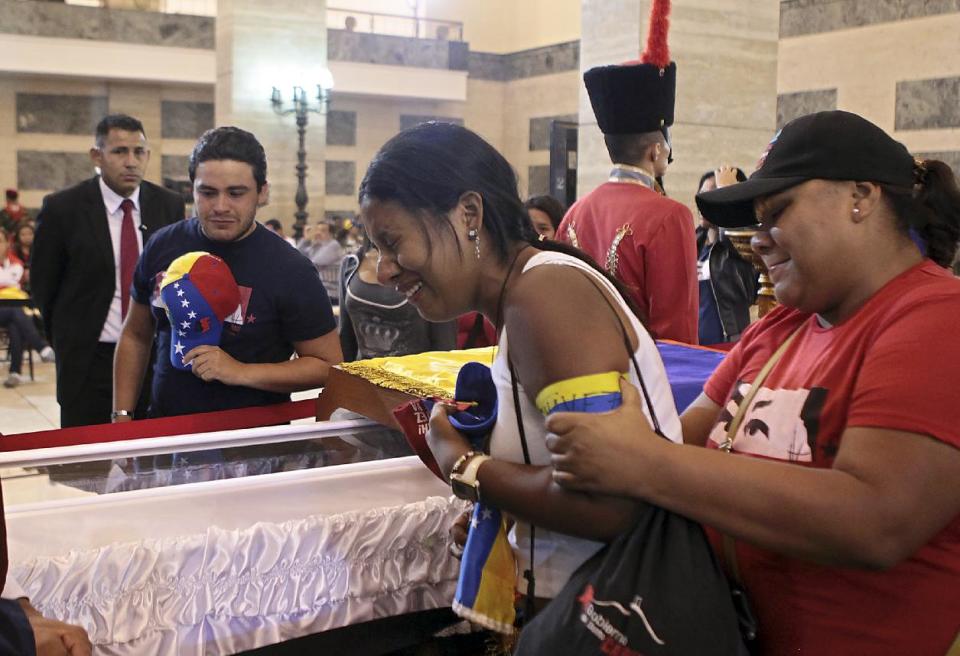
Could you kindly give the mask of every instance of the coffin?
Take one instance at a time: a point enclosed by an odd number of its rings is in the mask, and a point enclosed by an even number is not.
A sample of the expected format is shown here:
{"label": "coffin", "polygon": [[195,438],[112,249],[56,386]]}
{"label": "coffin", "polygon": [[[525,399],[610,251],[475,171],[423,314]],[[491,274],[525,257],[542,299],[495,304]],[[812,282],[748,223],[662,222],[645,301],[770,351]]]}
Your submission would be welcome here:
{"label": "coffin", "polygon": [[[244,430],[45,449],[0,454],[0,467],[5,468],[4,490],[11,570],[41,613],[86,627],[98,655],[143,654],[231,654],[305,635],[390,616],[450,606],[459,566],[448,552],[448,526],[465,506],[413,456],[389,457],[403,450],[400,437],[365,419]],[[310,463],[314,468],[263,473],[265,461],[277,469]],[[104,466],[72,464],[93,457]],[[220,479],[187,483],[191,477]]]}

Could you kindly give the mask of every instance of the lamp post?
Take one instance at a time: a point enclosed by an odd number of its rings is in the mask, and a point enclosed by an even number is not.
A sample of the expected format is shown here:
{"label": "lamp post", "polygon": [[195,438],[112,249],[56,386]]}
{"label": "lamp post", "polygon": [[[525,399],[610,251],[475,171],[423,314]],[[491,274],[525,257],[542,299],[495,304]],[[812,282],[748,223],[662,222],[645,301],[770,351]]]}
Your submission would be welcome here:
{"label": "lamp post", "polygon": [[327,111],[332,83],[332,78],[327,70],[325,83],[317,84],[316,106],[311,106],[304,87],[293,85],[291,107],[285,107],[280,88],[273,87],[270,101],[275,112],[282,117],[291,114],[295,115],[298,134],[298,149],[297,154],[298,162],[296,166],[298,184],[295,196],[295,202],[298,209],[295,213],[294,238],[298,240],[302,237],[308,215],[306,208],[308,201],[308,196],[305,184],[306,173],[308,166],[306,162],[305,135],[309,113],[323,114]]}

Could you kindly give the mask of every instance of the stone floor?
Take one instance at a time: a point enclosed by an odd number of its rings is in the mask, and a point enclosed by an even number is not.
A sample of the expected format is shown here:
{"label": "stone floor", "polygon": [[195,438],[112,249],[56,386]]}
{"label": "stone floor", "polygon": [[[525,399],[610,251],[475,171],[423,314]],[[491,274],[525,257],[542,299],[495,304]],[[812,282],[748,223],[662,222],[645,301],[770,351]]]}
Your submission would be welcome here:
{"label": "stone floor", "polygon": [[[0,434],[5,435],[59,428],[59,406],[56,400],[55,367],[54,363],[41,363],[35,356],[34,361],[34,381],[25,383],[18,387],[10,389],[0,386]],[[6,380],[7,364],[3,362],[0,366],[0,379]],[[22,370],[25,375],[30,374],[26,361]]]}

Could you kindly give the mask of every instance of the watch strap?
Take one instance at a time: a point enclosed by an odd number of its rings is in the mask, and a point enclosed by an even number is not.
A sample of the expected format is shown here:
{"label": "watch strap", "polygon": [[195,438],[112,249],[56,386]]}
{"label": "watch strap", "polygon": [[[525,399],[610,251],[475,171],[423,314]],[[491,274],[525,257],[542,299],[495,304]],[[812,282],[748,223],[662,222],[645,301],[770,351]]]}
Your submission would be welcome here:
{"label": "watch strap", "polygon": [[463,469],[463,472],[458,477],[461,482],[470,485],[476,484],[477,480],[477,474],[480,466],[485,462],[492,458],[488,455],[480,453],[469,459]]}

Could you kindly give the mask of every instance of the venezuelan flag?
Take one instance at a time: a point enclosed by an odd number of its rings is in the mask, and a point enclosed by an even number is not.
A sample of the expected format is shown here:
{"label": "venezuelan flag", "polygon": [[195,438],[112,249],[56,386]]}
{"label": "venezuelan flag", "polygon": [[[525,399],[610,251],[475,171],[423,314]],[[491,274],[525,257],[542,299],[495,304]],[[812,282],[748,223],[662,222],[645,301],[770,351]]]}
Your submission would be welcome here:
{"label": "venezuelan flag", "polygon": [[[457,590],[452,608],[459,616],[498,632],[511,635],[514,631],[516,575],[516,560],[507,539],[506,523],[499,510],[481,503],[476,503],[462,560]],[[537,396],[536,405],[544,415],[559,411],[602,412],[621,406],[620,380],[624,374],[612,371],[603,373],[582,376],[554,383],[544,388]]]}
{"label": "venezuelan flag", "polygon": [[506,523],[500,511],[481,502],[475,505],[467,541],[462,559],[457,589],[452,609],[460,616],[491,630],[506,634],[514,633],[515,605],[516,560],[507,539]]}

